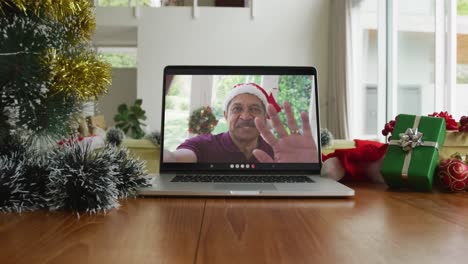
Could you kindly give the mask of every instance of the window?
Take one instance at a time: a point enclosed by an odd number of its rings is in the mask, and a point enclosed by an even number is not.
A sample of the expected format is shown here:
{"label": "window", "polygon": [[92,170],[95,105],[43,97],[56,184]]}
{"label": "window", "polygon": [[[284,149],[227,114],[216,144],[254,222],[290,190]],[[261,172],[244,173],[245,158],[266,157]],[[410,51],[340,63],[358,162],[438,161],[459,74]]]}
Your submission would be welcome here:
{"label": "window", "polygon": [[108,7],[126,7],[139,5],[150,6],[158,7],[161,6],[161,0],[96,0],[95,2],[97,6]]}
{"label": "window", "polygon": [[393,81],[392,94],[390,108],[393,117],[401,113],[419,115],[426,115],[435,111],[435,15],[435,0],[420,0],[408,1],[400,0],[396,1],[396,8],[393,15],[398,20],[393,25],[395,34],[393,36],[395,45],[391,51],[394,59],[393,62],[397,69],[392,72]]}
{"label": "window", "polygon": [[468,105],[467,101],[468,95],[468,0],[458,0],[457,5],[457,16],[456,20],[457,26],[457,31],[456,44],[457,48],[456,69],[456,84],[454,100],[455,100],[453,114],[457,121],[461,116],[468,114]]}
{"label": "window", "polygon": [[393,1],[377,0],[348,0],[351,5],[351,35],[352,41],[351,54],[353,66],[351,70],[352,79],[349,111],[351,115],[350,134],[351,138],[383,138],[379,133],[386,122],[401,113],[424,115],[437,111],[449,111],[457,120],[468,113],[468,105],[465,100],[468,96],[468,0],[419,0],[411,1],[397,0]]}
{"label": "window", "polygon": [[351,118],[349,134],[351,138],[360,138],[377,139],[380,132],[385,113],[385,103],[383,102],[385,93],[385,74],[382,74],[381,65],[386,64],[380,60],[385,58],[385,42],[381,40],[382,35],[386,31],[381,31],[381,27],[385,27],[385,16],[383,16],[381,10],[385,10],[385,1],[363,0],[361,1],[352,1],[351,24],[352,61],[353,67],[351,75],[352,79],[350,96]]}
{"label": "window", "polygon": [[[248,7],[249,5],[249,0],[198,0],[197,4],[199,5],[197,6],[207,6],[226,7]],[[161,0],[161,5],[164,6],[192,6],[193,4],[193,0]]]}
{"label": "window", "polygon": [[177,139],[189,137],[188,127],[186,125],[190,115],[190,104],[189,100],[191,97],[191,90],[192,76],[184,75],[176,75],[171,82],[170,88],[166,97],[165,108],[166,106],[165,129],[165,133],[172,135],[169,137],[165,137],[164,148],[169,150],[174,151],[180,143]]}
{"label": "window", "polygon": [[137,68],[137,48],[108,47],[99,47],[97,50],[100,55],[106,61],[111,64],[113,68]]}
{"label": "window", "polygon": [[[107,7],[120,7],[147,6],[155,7],[174,6],[193,6],[193,0],[95,0],[96,6]],[[249,7],[250,5],[249,0],[198,0],[198,6],[205,6],[228,7]]]}
{"label": "window", "polygon": [[133,1],[123,0],[97,0],[97,6],[113,6],[118,7],[118,6],[122,7],[129,6],[131,5]]}

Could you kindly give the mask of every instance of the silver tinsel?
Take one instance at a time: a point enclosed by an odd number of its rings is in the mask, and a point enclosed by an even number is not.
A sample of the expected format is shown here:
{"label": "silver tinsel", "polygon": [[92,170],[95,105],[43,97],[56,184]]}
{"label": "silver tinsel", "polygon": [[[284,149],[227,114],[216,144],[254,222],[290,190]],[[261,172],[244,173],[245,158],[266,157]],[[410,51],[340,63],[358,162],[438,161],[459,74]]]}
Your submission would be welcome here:
{"label": "silver tinsel", "polygon": [[80,212],[95,213],[119,207],[118,198],[136,197],[136,188],[147,185],[149,181],[145,168],[145,162],[131,157],[127,149],[108,145],[101,149],[91,150],[91,142],[78,142],[72,140],[60,147],[56,147],[47,153],[42,150],[38,150],[33,147],[26,149],[18,148],[8,155],[0,155],[0,211],[11,212],[18,212],[34,210],[40,208],[47,208],[51,210],[71,210],[79,216]]}
{"label": "silver tinsel", "polygon": [[0,210],[8,212],[21,212],[23,194],[26,190],[26,185],[23,177],[24,175],[22,171],[23,165],[23,159],[16,152],[10,157],[5,155],[0,157]]}
{"label": "silver tinsel", "polygon": [[105,211],[119,207],[116,177],[117,165],[111,161],[106,153],[101,151],[92,151],[89,143],[74,143],[72,142],[51,153],[49,157],[50,163],[49,168],[51,172],[47,186],[46,195],[49,199],[48,206],[50,210],[59,210],[61,209],[70,210],[77,213],[81,212],[96,213],[100,211]]}
{"label": "silver tinsel", "polygon": [[148,139],[151,140],[154,145],[159,146],[161,145],[161,137],[160,133],[155,131],[156,132],[152,132],[146,135],[146,136],[144,137]]}
{"label": "silver tinsel", "polygon": [[116,181],[117,187],[119,194],[119,198],[125,198],[132,197],[136,196],[136,187],[146,186],[150,180],[147,176],[145,165],[145,161],[138,160],[130,156],[128,149],[115,147],[108,145],[102,150],[116,166],[115,171]]}
{"label": "silver tinsel", "polygon": [[43,194],[47,173],[42,173],[45,171],[37,168],[42,168],[41,163],[24,157],[25,153],[15,152],[8,156],[6,155],[0,156],[0,211],[9,212],[16,212],[31,211],[39,208],[43,206],[45,201]]}
{"label": "silver tinsel", "polygon": [[320,130],[320,134],[321,146],[324,147],[329,147],[332,145],[333,141],[334,138],[332,133],[326,128],[321,128]]}
{"label": "silver tinsel", "polygon": [[125,136],[125,134],[122,129],[118,128],[111,128],[107,131],[106,136],[106,142],[110,144],[115,146],[119,146],[122,142]]}

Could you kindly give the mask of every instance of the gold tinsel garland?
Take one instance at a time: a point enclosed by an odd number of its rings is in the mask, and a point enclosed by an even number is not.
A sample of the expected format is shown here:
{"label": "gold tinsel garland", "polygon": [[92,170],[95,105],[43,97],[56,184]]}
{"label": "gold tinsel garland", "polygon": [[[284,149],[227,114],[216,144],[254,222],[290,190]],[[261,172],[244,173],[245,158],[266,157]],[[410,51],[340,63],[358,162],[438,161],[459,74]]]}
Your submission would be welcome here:
{"label": "gold tinsel garland", "polygon": [[90,40],[96,26],[93,10],[93,7],[90,0],[43,0],[39,1],[27,0],[2,0],[0,3],[0,12],[3,16],[5,13],[5,6],[18,9],[26,14],[33,14],[39,17],[48,17],[61,23],[67,24],[77,34],[69,37],[86,40]]}
{"label": "gold tinsel garland", "polygon": [[67,56],[58,53],[52,49],[46,57],[45,62],[50,66],[52,77],[52,82],[50,90],[53,94],[62,93],[73,96],[81,100],[95,99],[100,95],[107,93],[108,86],[111,84],[111,65],[100,60],[96,54],[90,51],[83,51],[75,55],[75,54]]}

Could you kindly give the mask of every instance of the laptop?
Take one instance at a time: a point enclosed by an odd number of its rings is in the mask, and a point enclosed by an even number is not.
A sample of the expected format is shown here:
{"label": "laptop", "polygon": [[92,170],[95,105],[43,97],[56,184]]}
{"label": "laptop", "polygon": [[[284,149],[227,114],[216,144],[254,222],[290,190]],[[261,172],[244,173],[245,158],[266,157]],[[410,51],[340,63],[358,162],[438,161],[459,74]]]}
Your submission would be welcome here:
{"label": "laptop", "polygon": [[[230,196],[343,197],[354,196],[354,190],[333,180],[320,176],[321,158],[317,72],[314,67],[238,66],[167,66],[164,70],[162,98],[160,173],[153,176],[150,186],[137,189],[139,195],[174,196]],[[288,111],[295,117],[289,120],[286,115]],[[308,122],[301,117],[301,112],[308,118]],[[290,108],[284,105],[285,100],[289,102]]]}

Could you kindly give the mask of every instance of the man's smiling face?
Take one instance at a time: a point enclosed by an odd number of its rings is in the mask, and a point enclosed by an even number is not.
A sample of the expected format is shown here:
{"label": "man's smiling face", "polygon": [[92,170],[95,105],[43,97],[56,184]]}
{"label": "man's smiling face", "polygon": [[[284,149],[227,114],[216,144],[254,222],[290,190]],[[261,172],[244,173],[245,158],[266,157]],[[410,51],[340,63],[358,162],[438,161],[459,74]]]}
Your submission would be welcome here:
{"label": "man's smiling face", "polygon": [[230,133],[233,138],[239,142],[256,140],[260,134],[258,130],[256,129],[254,121],[256,117],[262,118],[266,121],[266,112],[265,107],[261,101],[257,96],[250,94],[246,93],[235,96],[231,101],[228,106],[227,112],[223,113],[228,123]]}

